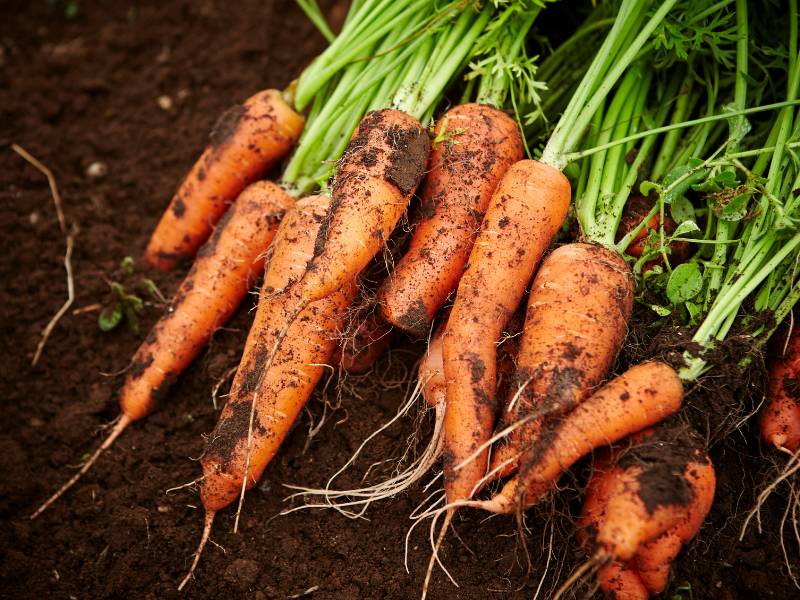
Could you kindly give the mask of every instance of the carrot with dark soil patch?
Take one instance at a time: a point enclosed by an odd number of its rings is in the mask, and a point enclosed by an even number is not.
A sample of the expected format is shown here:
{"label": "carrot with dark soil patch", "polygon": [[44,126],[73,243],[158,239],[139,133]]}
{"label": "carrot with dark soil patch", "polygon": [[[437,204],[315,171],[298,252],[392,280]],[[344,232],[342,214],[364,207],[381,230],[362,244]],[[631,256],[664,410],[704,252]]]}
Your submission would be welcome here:
{"label": "carrot with dark soil patch", "polygon": [[437,121],[434,144],[425,180],[420,195],[419,215],[409,247],[379,291],[378,303],[385,318],[394,325],[415,336],[422,337],[427,333],[434,316],[457,286],[462,275],[485,210],[500,179],[511,165],[523,158],[523,145],[517,122],[499,109],[479,104],[464,104],[449,110]]}
{"label": "carrot with dark soil patch", "polygon": [[121,414],[109,436],[78,472],[31,516],[36,517],[76,482],[131,423],[150,414],[171,385],[207,344],[214,332],[228,321],[244,299],[250,286],[263,271],[264,255],[274,237],[284,213],[293,206],[294,200],[278,186],[269,182],[257,182],[242,192],[231,210],[219,224],[212,237],[201,250],[190,272],[184,280],[169,307],[134,355],[119,400]]}
{"label": "carrot with dark soil patch", "polygon": [[282,92],[275,90],[265,90],[230,108],[219,118],[210,135],[210,143],[183,181],[152,234],[145,253],[146,262],[160,269],[172,269],[180,262],[194,256],[198,249],[210,236],[214,226],[245,187],[263,176],[291,151],[303,130],[304,120],[283,98]]}
{"label": "carrot with dark soil patch", "polygon": [[664,590],[668,581],[670,565],[684,544],[696,535],[711,507],[715,488],[714,468],[704,449],[702,440],[682,424],[672,422],[640,433],[632,439],[632,447],[621,449],[597,462],[586,492],[586,499],[579,524],[583,545],[593,550],[593,560],[605,564],[598,571],[598,583],[607,593],[626,598],[647,598]]}
{"label": "carrot with dark soil patch", "polygon": [[249,489],[255,484],[275,454],[311,395],[334,351],[344,324],[345,315],[355,296],[355,284],[349,286],[307,306],[289,328],[289,337],[266,370],[266,360],[286,319],[287,289],[301,277],[313,255],[315,241],[331,200],[320,195],[298,201],[295,210],[288,214],[277,235],[267,267],[254,322],[247,339],[243,356],[231,387],[228,401],[213,432],[209,437],[201,460],[203,475],[200,481],[200,495],[206,514],[204,533],[190,572],[180,585],[180,589],[188,582],[198,562],[213,522],[213,515],[237,499],[243,489]]}
{"label": "carrot with dark soil patch", "polygon": [[395,336],[392,326],[388,324],[375,312],[368,312],[374,308],[370,305],[366,311],[358,310],[341,339],[331,364],[340,366],[345,372],[353,374],[365,374],[387,350]]}

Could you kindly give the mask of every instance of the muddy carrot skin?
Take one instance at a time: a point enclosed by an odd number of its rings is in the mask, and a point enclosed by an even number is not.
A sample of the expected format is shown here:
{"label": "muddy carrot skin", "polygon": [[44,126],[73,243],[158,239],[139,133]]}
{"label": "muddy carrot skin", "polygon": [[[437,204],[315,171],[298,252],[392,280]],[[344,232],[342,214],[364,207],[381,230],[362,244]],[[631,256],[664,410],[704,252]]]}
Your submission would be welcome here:
{"label": "muddy carrot skin", "polygon": [[167,270],[194,256],[198,249],[210,236],[214,226],[245,187],[263,176],[291,151],[303,130],[304,118],[296,113],[277,90],[264,90],[247,99],[243,104],[232,107],[221,116],[211,133],[209,145],[184,179],[152,235],[145,252],[145,258],[149,264],[160,269]]}
{"label": "muddy carrot skin", "polygon": [[526,508],[538,502],[557,480],[561,474],[594,449],[605,446],[659,422],[680,408],[683,396],[683,385],[677,373],[665,363],[652,362],[634,366],[605,385],[561,419],[553,422],[540,435],[537,443],[527,450],[521,462],[518,474],[507,483],[494,498],[475,504],[489,511],[509,514],[515,512],[519,507]]}
{"label": "muddy carrot skin", "polygon": [[[502,178],[490,201],[480,232],[471,252],[468,266],[461,279],[444,338],[443,356],[447,390],[447,405],[445,415],[444,485],[449,502],[469,498],[486,470],[488,449],[469,459],[479,447],[491,437],[496,413],[496,345],[503,330],[519,305],[526,287],[540,259],[563,223],[570,202],[570,187],[565,175],[536,161],[524,160],[514,164]],[[467,458],[469,463],[456,470]]]}
{"label": "muddy carrot skin", "polygon": [[252,184],[241,194],[233,208],[216,229],[213,236],[200,252],[194,265],[176,294],[170,307],[135,354],[120,397],[120,405],[124,414],[135,420],[149,414],[168,387],[206,345],[212,334],[229,320],[258,276],[263,272],[264,256],[274,237],[283,216],[295,203],[278,185],[266,181]]}
{"label": "muddy carrot skin", "polygon": [[517,122],[505,113],[489,106],[477,104],[458,105],[445,113],[436,125],[434,143],[425,180],[420,193],[419,216],[407,251],[379,291],[378,302],[386,320],[414,336],[423,337],[427,332],[434,316],[457,286],[467,261],[484,212],[500,179],[513,164],[523,158],[523,145]]}
{"label": "muddy carrot skin", "polygon": [[250,186],[240,195],[232,209],[218,225],[212,237],[201,250],[191,270],[181,285],[170,306],[134,355],[119,397],[121,415],[103,443],[78,472],[31,516],[37,516],[80,479],[131,423],[150,414],[178,376],[204,348],[215,331],[227,322],[242,302],[250,286],[263,270],[264,255],[274,237],[284,213],[293,206],[294,200],[276,185],[268,182],[259,182]]}
{"label": "muddy carrot skin", "polygon": [[255,402],[253,433],[246,488],[252,487],[276,452],[325,371],[344,325],[345,314],[356,294],[352,285],[308,306],[294,322],[285,341],[267,373],[262,373],[266,356],[272,349],[275,333],[283,326],[285,289],[302,275],[312,255],[316,232],[328,208],[329,199],[319,196],[299,201],[296,209],[289,214],[279,232],[268,264],[256,314],[237,373],[232,384],[228,402],[213,433],[209,438],[201,461],[203,472],[201,499],[207,511],[215,513],[239,497],[245,472],[251,406]]}
{"label": "muddy carrot skin", "polygon": [[501,416],[499,429],[526,418],[535,417],[528,423],[510,433],[497,447],[492,458],[492,468],[507,465],[498,473],[498,477],[507,477],[516,470],[518,456],[537,441],[537,434],[545,423],[561,417],[586,399],[606,377],[624,340],[633,305],[634,280],[629,267],[619,254],[598,245],[575,243],[559,247],[544,259],[531,287],[515,376],[509,394],[515,397]]}
{"label": "muddy carrot skin", "polygon": [[368,113],[359,124],[341,160],[331,189],[332,199],[330,208],[319,230],[314,247],[313,257],[306,272],[298,284],[296,293],[301,305],[325,297],[354,280],[382,248],[403,215],[423,175],[430,151],[430,140],[427,132],[416,119],[401,111],[385,109]]}
{"label": "muddy carrot skin", "polygon": [[769,402],[761,411],[760,425],[762,438],[774,447],[796,453],[800,448],[800,336],[795,328],[788,342],[784,355],[771,361],[769,369]]}
{"label": "muddy carrot skin", "polygon": [[714,469],[699,437],[679,423],[667,423],[633,436],[630,447],[619,448],[611,458],[602,458],[596,462],[586,493],[586,498],[580,520],[582,543],[602,559],[610,558],[612,562],[598,572],[598,583],[605,592],[628,598],[647,598],[662,591],[667,585],[671,563],[683,545],[698,532],[712,505],[715,487]]}

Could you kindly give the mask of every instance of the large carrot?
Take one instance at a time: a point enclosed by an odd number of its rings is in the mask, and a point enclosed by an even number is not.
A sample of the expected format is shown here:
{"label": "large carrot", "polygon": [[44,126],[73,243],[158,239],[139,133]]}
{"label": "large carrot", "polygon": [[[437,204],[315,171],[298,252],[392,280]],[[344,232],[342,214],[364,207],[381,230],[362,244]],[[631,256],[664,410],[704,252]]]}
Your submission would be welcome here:
{"label": "large carrot", "polygon": [[594,449],[607,445],[655,424],[679,409],[683,396],[683,385],[677,373],[665,363],[651,362],[635,366],[608,383],[564,417],[549,424],[523,458],[518,474],[506,484],[498,494],[489,500],[474,503],[474,505],[496,513],[513,513],[519,508],[531,507],[551,488],[561,474]]}
{"label": "large carrot", "polygon": [[343,289],[306,307],[289,329],[289,336],[265,373],[265,363],[286,317],[287,288],[303,274],[313,254],[317,232],[331,201],[327,198],[319,196],[300,200],[281,226],[272,249],[253,325],[247,339],[243,356],[233,382],[228,401],[213,432],[208,438],[201,462],[203,469],[200,492],[206,515],[204,532],[190,572],[181,584],[180,589],[187,583],[198,562],[208,537],[215,513],[232,503],[243,490],[253,486],[277,451],[322,376],[335,348],[344,323],[345,314],[355,296],[355,285],[351,283]]}
{"label": "large carrot", "polygon": [[523,144],[516,121],[501,111],[486,105],[464,104],[449,110],[437,121],[434,144],[425,180],[420,195],[419,217],[408,249],[379,291],[378,302],[384,316],[392,324],[420,338],[426,334],[433,317],[457,286],[468,258],[484,212],[500,179],[510,166],[523,158]]}
{"label": "large carrot", "polygon": [[213,236],[201,250],[193,267],[181,285],[169,307],[134,355],[119,400],[121,415],[108,437],[78,472],[31,516],[36,517],[76,482],[131,423],[150,414],[171,384],[202,350],[216,330],[227,322],[244,298],[250,286],[263,270],[263,256],[274,236],[284,212],[295,203],[278,185],[267,182],[259,182],[248,187],[238,198],[232,209],[218,225]]}
{"label": "large carrot", "polygon": [[504,428],[524,420],[525,424],[513,430],[497,447],[492,457],[492,469],[499,478],[512,474],[525,448],[535,443],[537,434],[544,424],[562,416],[576,407],[605,379],[622,344],[632,310],[634,283],[629,267],[617,253],[597,245],[573,243],[558,248],[544,259],[531,288],[514,383],[509,392],[512,397],[500,420],[500,427]]}
{"label": "large carrot", "polygon": [[795,329],[791,335],[782,356],[771,361],[769,372],[769,403],[762,409],[760,421],[761,433],[763,439],[775,447],[795,453],[800,449],[800,336]]}
{"label": "large carrot", "polygon": [[265,90],[254,95],[244,102],[229,109],[221,116],[212,131],[209,145],[184,179],[152,235],[145,253],[146,260],[152,265],[161,269],[170,269],[181,261],[192,257],[210,235],[215,224],[245,187],[261,177],[290,152],[303,130],[304,118],[296,113],[277,90]]}
{"label": "large carrot", "polygon": [[516,163],[507,171],[493,195],[478,237],[471,252],[468,266],[460,282],[444,339],[444,366],[447,383],[447,405],[445,415],[444,483],[448,501],[468,499],[486,470],[487,450],[480,452],[457,471],[455,467],[470,458],[491,435],[495,417],[496,365],[497,356],[496,345],[504,328],[519,305],[526,287],[541,257],[560,228],[568,210],[571,186],[561,172],[535,161],[525,160]]}

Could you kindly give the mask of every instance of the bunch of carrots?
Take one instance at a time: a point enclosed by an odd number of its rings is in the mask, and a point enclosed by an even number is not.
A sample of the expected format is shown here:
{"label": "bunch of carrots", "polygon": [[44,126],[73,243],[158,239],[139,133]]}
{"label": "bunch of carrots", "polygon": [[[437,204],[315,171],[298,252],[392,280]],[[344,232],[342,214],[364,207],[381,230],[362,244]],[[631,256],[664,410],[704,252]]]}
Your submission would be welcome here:
{"label": "bunch of carrots", "polygon": [[[683,407],[685,390],[715,368],[714,353],[731,331],[748,335],[755,350],[763,347],[800,296],[795,274],[800,247],[797,193],[800,175],[793,150],[800,141],[797,1],[790,0],[786,30],[767,39],[752,23],[747,1],[624,0],[585,7],[584,20],[566,40],[542,57],[530,53],[536,22],[550,2],[362,0],[353,2],[340,34],[333,36],[313,1],[299,3],[331,43],[285,91],[264,90],[221,115],[208,146],[186,176],[150,238],[143,259],[154,268],[171,269],[193,264],[166,311],[133,357],[120,393],[120,416],[105,441],[74,476],[32,514],[36,517],[82,477],[128,426],[152,413],[174,382],[238,308],[256,281],[261,280],[257,310],[219,422],[206,441],[198,483],[205,516],[200,543],[180,590],[192,580],[218,511],[236,503],[236,531],[246,492],[256,484],[329,366],[364,373],[390,345],[396,332],[429,342],[417,372],[416,392],[397,414],[402,417],[420,394],[436,414],[432,440],[414,465],[385,482],[355,490],[298,488],[309,506],[330,506],[348,514],[402,491],[441,463],[443,491],[415,514],[416,524],[430,518],[432,555],[421,593],[426,596],[441,544],[459,508],[520,516],[553,492],[562,473],[597,450],[576,532],[591,558],[561,587],[564,591],[589,570],[604,591],[618,598],[647,598],[667,588],[671,564],[683,546],[698,533],[712,505],[716,477],[704,441],[691,426],[695,402]],[[795,388],[800,337],[794,335],[771,373],[771,398],[760,419],[764,440],[790,455],[787,472],[800,470],[800,403]],[[692,332],[675,360],[659,357],[615,371],[634,309]],[[263,179],[278,164],[283,166],[280,182]]]}

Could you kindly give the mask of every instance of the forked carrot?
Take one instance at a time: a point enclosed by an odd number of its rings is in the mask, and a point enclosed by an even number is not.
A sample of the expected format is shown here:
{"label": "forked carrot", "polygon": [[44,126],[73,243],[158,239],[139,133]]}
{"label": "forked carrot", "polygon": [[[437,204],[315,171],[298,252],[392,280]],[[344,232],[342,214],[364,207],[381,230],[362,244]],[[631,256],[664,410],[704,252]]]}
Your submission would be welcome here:
{"label": "forked carrot", "polygon": [[131,423],[150,414],[178,376],[204,348],[215,331],[229,320],[246,295],[250,286],[263,270],[264,255],[274,236],[284,212],[295,203],[278,185],[267,182],[259,182],[248,187],[239,197],[231,210],[219,224],[212,237],[201,250],[194,265],[175,295],[169,307],[134,355],[119,399],[121,414],[106,440],[73,477],[66,483],[30,517],[35,518],[83,476],[100,456]]}
{"label": "forked carrot", "polygon": [[221,116],[212,131],[209,145],[184,179],[152,234],[145,253],[146,262],[160,269],[171,269],[180,262],[192,257],[211,234],[213,227],[244,188],[264,175],[291,151],[303,130],[304,118],[296,113],[277,90],[264,90],[247,99],[242,105],[235,105]]}
{"label": "forked carrot", "polygon": [[448,111],[437,121],[434,144],[425,180],[420,193],[419,217],[408,249],[379,291],[378,303],[385,318],[394,325],[418,337],[425,336],[434,316],[457,286],[472,248],[483,214],[500,179],[511,165],[523,158],[523,146],[519,128],[515,120],[496,108],[479,104],[462,104]]}
{"label": "forked carrot", "polygon": [[374,312],[366,312],[359,310],[351,321],[332,359],[332,364],[340,366],[345,372],[353,374],[362,374],[367,372],[384,353],[388,348],[395,336],[393,328]]}

